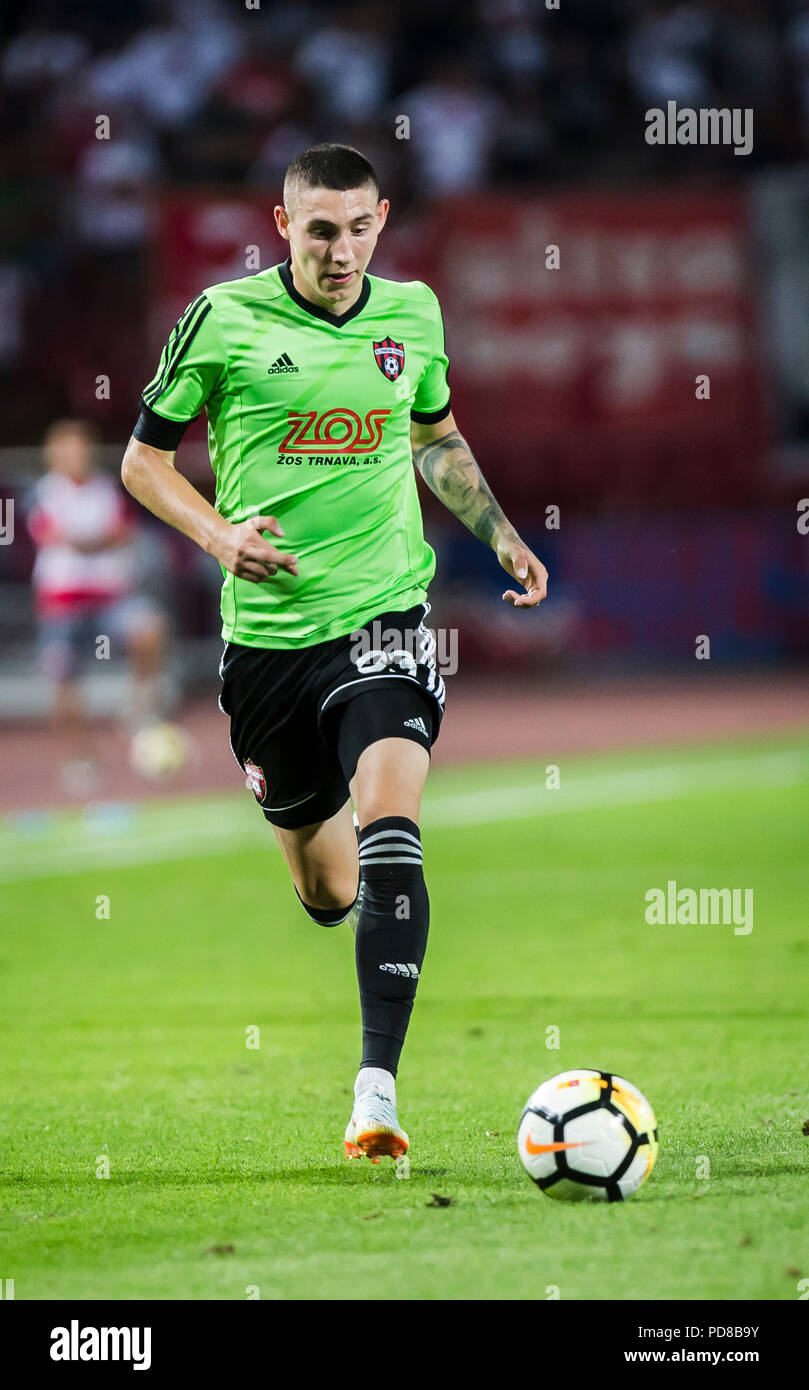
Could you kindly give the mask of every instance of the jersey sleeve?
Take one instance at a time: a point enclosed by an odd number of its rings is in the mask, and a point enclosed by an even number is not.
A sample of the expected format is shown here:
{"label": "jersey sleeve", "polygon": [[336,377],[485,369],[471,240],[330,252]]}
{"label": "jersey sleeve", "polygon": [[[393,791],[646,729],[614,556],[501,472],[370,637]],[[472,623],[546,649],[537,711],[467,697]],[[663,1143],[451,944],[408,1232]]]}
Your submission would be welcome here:
{"label": "jersey sleeve", "polygon": [[448,377],[449,363],[446,347],[443,319],[439,303],[431,290],[430,297],[433,309],[429,344],[431,355],[417,386],[410,418],[417,423],[432,424],[443,420],[450,413],[451,403]]}
{"label": "jersey sleeve", "polygon": [[133,433],[136,439],[161,449],[172,450],[177,447],[188,424],[195,419],[222,382],[226,372],[225,352],[215,313],[207,296],[202,294],[190,304],[173,329],[163,350],[155,376],[143,390],[139,417]]}

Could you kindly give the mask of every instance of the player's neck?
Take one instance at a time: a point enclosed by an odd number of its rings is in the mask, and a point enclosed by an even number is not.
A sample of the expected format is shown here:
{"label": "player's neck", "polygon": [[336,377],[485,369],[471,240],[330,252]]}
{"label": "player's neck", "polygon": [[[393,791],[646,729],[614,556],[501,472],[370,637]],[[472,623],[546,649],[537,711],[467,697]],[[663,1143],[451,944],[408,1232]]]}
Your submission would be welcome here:
{"label": "player's neck", "polygon": [[317,295],[305,282],[299,268],[295,266],[294,259],[290,256],[289,263],[289,270],[292,283],[298,295],[319,310],[324,310],[338,318],[343,316],[353,309],[363,292],[365,281],[364,274],[358,277],[355,291],[350,299],[336,305],[326,297]]}

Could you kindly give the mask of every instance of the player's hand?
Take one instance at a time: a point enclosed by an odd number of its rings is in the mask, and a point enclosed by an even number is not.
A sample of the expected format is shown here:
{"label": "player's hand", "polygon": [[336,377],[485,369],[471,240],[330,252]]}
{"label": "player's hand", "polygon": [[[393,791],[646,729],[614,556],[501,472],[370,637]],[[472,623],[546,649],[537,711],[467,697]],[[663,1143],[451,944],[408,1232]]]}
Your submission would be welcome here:
{"label": "player's hand", "polygon": [[261,535],[264,530],[282,538],[284,532],[278,520],[272,516],[256,516],[237,524],[228,524],[216,553],[216,557],[227,570],[239,578],[259,583],[277,574],[279,568],[285,569],[288,573],[297,576],[297,556],[276,549]]}
{"label": "player's hand", "polygon": [[548,572],[539,559],[520,541],[501,542],[496,551],[500,564],[511,576],[522,584],[526,592],[522,594],[510,589],[503,593],[502,599],[515,607],[525,608],[538,606],[547,594]]}

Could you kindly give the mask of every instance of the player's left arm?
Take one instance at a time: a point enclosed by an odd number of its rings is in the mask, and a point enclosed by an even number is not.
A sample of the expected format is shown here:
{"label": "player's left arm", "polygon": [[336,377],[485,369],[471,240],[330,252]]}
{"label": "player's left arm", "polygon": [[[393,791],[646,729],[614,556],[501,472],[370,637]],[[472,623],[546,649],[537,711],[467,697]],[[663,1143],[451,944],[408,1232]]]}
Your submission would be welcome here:
{"label": "player's left arm", "polygon": [[524,543],[501,509],[450,412],[445,418],[434,424],[411,422],[411,444],[415,464],[427,484],[443,504],[461,520],[473,534],[494,551],[500,563],[509,575],[523,585],[525,594],[508,589],[502,598],[514,606],[523,608],[536,606],[546,597],[548,576],[545,566]]}

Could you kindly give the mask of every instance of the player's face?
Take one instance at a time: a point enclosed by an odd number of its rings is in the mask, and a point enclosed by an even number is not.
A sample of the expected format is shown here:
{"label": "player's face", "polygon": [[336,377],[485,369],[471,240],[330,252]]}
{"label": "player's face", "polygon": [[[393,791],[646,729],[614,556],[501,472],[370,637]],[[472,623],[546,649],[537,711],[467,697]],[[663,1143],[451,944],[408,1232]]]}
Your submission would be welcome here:
{"label": "player's face", "polygon": [[293,279],[298,291],[314,303],[337,314],[347,311],[360,295],[364,274],[387,216],[389,204],[386,198],[377,202],[375,187],[368,186],[343,191],[320,188],[299,188],[291,213],[281,206],[275,209],[278,230],[290,243]]}
{"label": "player's face", "polygon": [[45,439],[43,450],[46,467],[51,471],[59,473],[78,483],[82,482],[91,475],[93,465],[92,448],[81,431],[65,429],[56,431]]}

